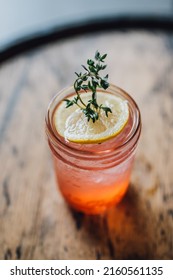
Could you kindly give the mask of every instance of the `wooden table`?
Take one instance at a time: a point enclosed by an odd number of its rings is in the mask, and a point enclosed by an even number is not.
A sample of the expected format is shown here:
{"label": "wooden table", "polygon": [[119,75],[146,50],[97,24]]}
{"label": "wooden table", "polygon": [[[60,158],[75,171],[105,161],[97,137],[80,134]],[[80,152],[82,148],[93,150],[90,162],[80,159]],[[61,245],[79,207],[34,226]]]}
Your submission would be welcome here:
{"label": "wooden table", "polygon": [[[2,64],[0,68],[0,213],[0,259],[173,259],[173,113],[173,35],[159,32],[136,31],[122,32],[113,31],[105,33],[100,32],[95,34],[75,37],[59,41],[21,55]],[[75,77],[74,72],[81,69],[80,65],[85,63],[86,59],[92,57],[97,49],[108,54],[107,63],[111,82],[123,88],[133,96],[141,109],[143,126],[142,133],[128,193],[119,205],[110,209],[105,216],[87,216],[71,211],[57,190],[52,162],[44,131],[44,118],[47,106],[52,96],[62,88],[71,84]]]}

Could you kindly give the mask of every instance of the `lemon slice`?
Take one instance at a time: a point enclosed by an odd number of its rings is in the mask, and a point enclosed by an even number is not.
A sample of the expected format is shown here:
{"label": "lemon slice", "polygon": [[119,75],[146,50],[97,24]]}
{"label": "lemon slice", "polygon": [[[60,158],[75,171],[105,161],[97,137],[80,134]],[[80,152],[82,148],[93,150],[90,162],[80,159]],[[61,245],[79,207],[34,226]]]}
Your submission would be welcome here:
{"label": "lemon slice", "polygon": [[[97,92],[97,98],[98,104],[103,104],[103,105],[111,108],[112,113],[108,113],[108,118],[103,110],[100,111],[99,119],[94,123],[91,119],[88,121],[86,116],[85,116],[80,108],[76,104],[66,109],[66,103],[63,101],[59,104],[55,112],[54,119],[55,128],[60,135],[66,139],[72,142],[84,144],[96,143],[100,143],[112,138],[119,134],[127,123],[129,116],[129,110],[127,101],[109,93]],[[87,101],[91,99],[91,93],[82,93],[81,96],[82,100],[87,104]],[[74,95],[72,97],[67,99],[73,99]]]}

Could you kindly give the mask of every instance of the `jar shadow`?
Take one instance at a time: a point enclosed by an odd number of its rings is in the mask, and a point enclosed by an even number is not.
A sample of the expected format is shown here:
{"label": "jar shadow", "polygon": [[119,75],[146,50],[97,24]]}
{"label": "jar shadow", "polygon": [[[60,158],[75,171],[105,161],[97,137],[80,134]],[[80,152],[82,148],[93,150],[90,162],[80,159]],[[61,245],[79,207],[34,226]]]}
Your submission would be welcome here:
{"label": "jar shadow", "polygon": [[117,205],[111,208],[105,213],[101,215],[86,215],[70,208],[72,216],[76,225],[77,230],[82,230],[84,233],[86,242],[95,249],[95,258],[98,259],[153,259],[153,253],[154,249],[151,244],[150,240],[151,240],[153,233],[152,223],[147,224],[148,218],[147,214],[148,212],[147,205],[141,202],[141,198],[137,189],[137,187],[131,184],[123,200]]}

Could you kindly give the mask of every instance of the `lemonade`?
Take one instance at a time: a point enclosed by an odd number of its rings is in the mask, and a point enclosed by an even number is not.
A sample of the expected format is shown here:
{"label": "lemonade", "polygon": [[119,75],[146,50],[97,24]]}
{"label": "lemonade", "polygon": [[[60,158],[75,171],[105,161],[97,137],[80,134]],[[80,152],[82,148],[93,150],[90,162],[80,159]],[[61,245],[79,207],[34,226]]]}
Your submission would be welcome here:
{"label": "lemonade", "polygon": [[[114,205],[120,201],[126,192],[128,187],[135,153],[141,130],[141,121],[139,109],[134,100],[125,92],[121,89],[111,84],[107,90],[98,89],[97,94],[98,98],[112,100],[109,104],[112,109],[111,104],[115,107],[117,103],[119,107],[120,111],[117,116],[118,124],[111,127],[111,122],[116,122],[113,120],[113,114],[108,115],[109,119],[101,118],[100,123],[97,120],[97,125],[90,120],[88,124],[84,118],[80,119],[78,110],[67,123],[68,114],[66,110],[72,110],[69,115],[77,111],[75,108],[62,108],[64,98],[72,98],[75,94],[74,87],[70,87],[63,90],[55,96],[49,106],[46,118],[46,130],[48,138],[48,142],[51,149],[54,161],[55,171],[59,189],[67,202],[74,208],[88,214],[98,214],[102,213],[112,205]],[[87,128],[84,127],[86,122]]]}

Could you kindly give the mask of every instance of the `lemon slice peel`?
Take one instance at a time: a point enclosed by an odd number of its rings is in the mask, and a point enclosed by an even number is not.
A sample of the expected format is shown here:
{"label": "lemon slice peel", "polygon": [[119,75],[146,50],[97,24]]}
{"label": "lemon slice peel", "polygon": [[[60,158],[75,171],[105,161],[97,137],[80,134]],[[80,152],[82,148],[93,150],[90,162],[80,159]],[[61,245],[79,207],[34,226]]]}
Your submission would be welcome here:
{"label": "lemon slice peel", "polygon": [[[69,108],[65,108],[64,102],[60,103],[55,112],[54,120],[56,131],[57,129],[58,134],[65,138],[65,140],[76,143],[83,144],[101,143],[110,139],[117,136],[123,129],[127,123],[129,118],[129,112],[128,101],[112,94],[102,92],[98,92],[97,97],[100,103],[110,107],[113,113],[109,113],[108,118],[102,110],[100,113],[99,118],[94,124],[91,119],[88,122],[87,118],[79,108],[75,106]],[[91,93],[82,93],[83,100],[89,100]]]}

